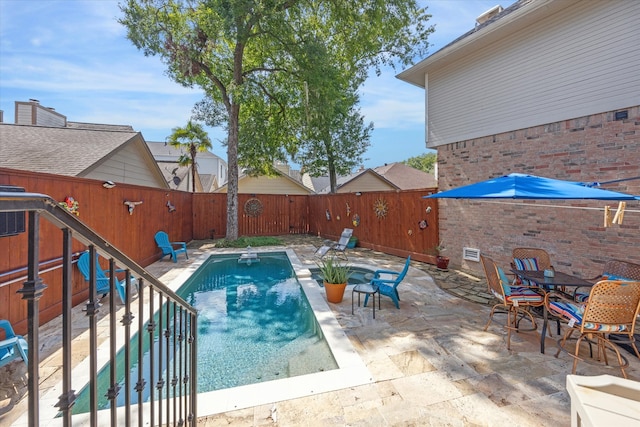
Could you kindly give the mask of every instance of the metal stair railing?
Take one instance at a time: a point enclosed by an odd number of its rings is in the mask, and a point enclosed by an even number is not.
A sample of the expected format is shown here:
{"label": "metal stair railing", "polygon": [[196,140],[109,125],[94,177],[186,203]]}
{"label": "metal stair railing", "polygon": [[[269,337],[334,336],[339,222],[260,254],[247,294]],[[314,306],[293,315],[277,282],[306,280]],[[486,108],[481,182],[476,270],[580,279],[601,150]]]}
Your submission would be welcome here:
{"label": "metal stair railing", "polygon": [[[77,240],[89,247],[90,261],[89,300],[85,306],[89,325],[90,405],[89,420],[91,426],[104,425],[197,425],[196,321],[197,311],[156,278],[100,236],[76,217],[61,207],[50,196],[34,193],[0,192],[0,212],[24,211],[28,213],[28,245],[27,278],[19,292],[27,303],[28,325],[27,337],[28,347],[28,426],[37,427],[48,420],[40,420],[39,359],[39,301],[47,287],[39,276],[40,218],[45,219],[60,229],[62,234],[62,392],[56,405],[61,414],[63,426],[71,426],[73,422],[71,411],[78,395],[71,388],[72,361],[71,357],[73,348],[71,319],[72,299],[72,241]],[[96,274],[96,253],[109,259],[110,286],[109,297],[109,352],[110,380],[107,395],[110,407],[108,423],[102,411],[98,421],[98,393],[97,389],[98,359],[97,314],[100,308],[97,297]],[[125,336],[124,369],[124,407],[116,408],[116,399],[121,391],[117,382],[116,339],[121,333]],[[130,354],[131,326],[135,317],[130,290],[133,275],[137,278],[138,292],[137,316],[138,324],[138,356],[132,362]],[[118,322],[116,315],[116,265],[124,269],[126,284],[125,313]],[[138,394],[137,408],[131,402],[130,370],[137,362],[139,374],[134,389]],[[149,378],[144,378],[143,359],[143,347],[146,339],[149,344]],[[153,343],[156,330],[158,331],[158,350],[156,355]],[[149,396],[149,403],[142,402],[145,391]],[[155,301],[159,303],[157,315],[154,308]],[[145,308],[145,299],[149,305]]]}

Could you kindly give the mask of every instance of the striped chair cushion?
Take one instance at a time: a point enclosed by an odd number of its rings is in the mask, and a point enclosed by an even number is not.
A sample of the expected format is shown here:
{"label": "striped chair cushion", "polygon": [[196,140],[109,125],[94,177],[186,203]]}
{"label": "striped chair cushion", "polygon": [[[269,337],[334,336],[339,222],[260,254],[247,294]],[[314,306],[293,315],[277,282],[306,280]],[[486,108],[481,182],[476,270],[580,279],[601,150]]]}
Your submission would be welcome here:
{"label": "striped chair cushion", "polygon": [[579,303],[586,304],[589,298],[589,293],[580,292],[576,292],[574,296],[574,300]]}
{"label": "striped chair cushion", "polygon": [[[537,258],[514,258],[514,263],[517,270],[539,271],[537,260]],[[527,286],[538,286],[538,284],[525,279],[519,279],[521,283]]]}
{"label": "striped chair cushion", "polygon": [[536,258],[514,258],[514,262],[518,270],[524,270],[535,271],[539,270],[538,264]]}
{"label": "striped chair cushion", "polygon": [[522,302],[541,302],[544,300],[543,296],[530,289],[525,287],[511,286],[510,289],[510,293],[507,297],[507,302],[515,302],[513,301]]}
{"label": "striped chair cushion", "polygon": [[[549,304],[549,310],[570,320],[574,320],[576,325],[580,325],[583,320],[584,310],[584,306],[561,301],[554,301]],[[592,330],[606,332],[621,332],[627,330],[626,325],[608,324],[600,324],[589,322],[584,322],[584,328]]]}

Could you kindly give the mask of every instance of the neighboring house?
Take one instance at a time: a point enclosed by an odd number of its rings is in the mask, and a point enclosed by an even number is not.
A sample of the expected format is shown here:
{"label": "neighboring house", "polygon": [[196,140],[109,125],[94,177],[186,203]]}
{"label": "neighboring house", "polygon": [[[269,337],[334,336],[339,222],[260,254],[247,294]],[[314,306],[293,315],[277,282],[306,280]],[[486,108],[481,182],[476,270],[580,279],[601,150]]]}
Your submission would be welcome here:
{"label": "neighboring house", "polygon": [[[401,189],[398,186],[379,174],[374,170],[369,168],[367,169],[362,168],[353,174],[342,176],[338,176],[336,180],[336,193],[352,193],[361,192],[384,191],[393,191]],[[329,194],[331,190],[328,176],[318,179],[314,178],[315,182],[313,186],[318,185],[316,192],[319,194]],[[320,188],[321,184],[325,184],[324,188]]]}
{"label": "neighboring house", "polygon": [[380,175],[396,186],[401,190],[408,190],[428,188],[432,188],[437,187],[437,181],[434,174],[428,173],[399,162],[389,164],[385,164],[384,166],[375,167],[373,170]]}
{"label": "neighboring house", "polygon": [[[198,192],[212,192],[219,188],[222,184],[226,183],[228,175],[228,171],[226,162],[218,156],[207,150],[203,152],[198,152],[196,156],[197,171],[196,186]],[[175,148],[168,144],[163,142],[147,142],[148,146],[163,172],[166,176],[165,170],[173,171],[175,167],[173,164],[176,163],[181,155],[185,154],[184,150],[180,148]],[[176,188],[172,175],[167,177],[170,181],[171,188]],[[198,180],[200,180],[201,189],[198,189]],[[189,174],[191,169],[189,165]]]}
{"label": "neighboring house", "polygon": [[[160,169],[167,183],[171,189],[190,192],[194,190],[191,184],[192,177],[191,166],[181,166],[176,162],[157,162]],[[195,192],[204,192],[204,187],[202,182],[203,176],[196,172],[195,177]],[[211,187],[205,192],[212,192]],[[208,179],[212,178],[209,174]],[[209,181],[206,182],[210,185]]]}
{"label": "neighboring house", "polygon": [[[399,75],[400,79],[425,89],[426,146],[437,150],[439,190],[445,190],[515,171],[582,182],[623,180],[603,188],[640,195],[640,180],[629,180],[640,175],[640,5],[638,1],[520,0],[487,20],[469,24],[473,29]],[[544,208],[530,205],[489,206],[468,201],[442,199],[439,204],[440,226],[452,263],[480,271],[478,262],[462,259],[463,247],[477,248],[496,257],[505,266],[512,248],[519,246],[539,246],[551,252],[554,264],[568,271],[593,276],[606,258],[620,258],[640,263],[640,254],[628,252],[629,247],[640,247],[639,233],[625,233],[619,229],[602,229],[602,203],[583,202],[593,210],[568,209],[570,202],[560,203],[560,208]],[[638,229],[638,215],[631,213],[624,219]],[[637,207],[635,202],[626,205]]]}
{"label": "neighboring house", "polygon": [[149,150],[140,132],[136,132],[129,126],[94,124],[67,122],[66,117],[48,108],[42,107],[36,99],[28,102],[16,102],[16,124],[0,123],[0,166],[13,169],[80,177],[160,188],[169,188]]}
{"label": "neighboring house", "polygon": [[[434,175],[426,173],[401,163],[391,163],[371,169],[366,169],[362,168],[355,173],[345,176],[338,176],[336,184],[337,184],[336,193],[342,193],[406,190],[437,187],[437,183]],[[329,177],[325,177],[311,178],[312,186],[318,194],[326,194],[330,193],[330,188]]]}
{"label": "neighboring house", "polygon": [[[302,182],[283,172],[281,168],[277,168],[277,176],[262,176],[254,177],[241,173],[238,182],[238,194],[275,194],[298,195],[304,195],[313,194],[313,191],[302,183]],[[227,183],[215,191],[217,193],[227,193]]]}

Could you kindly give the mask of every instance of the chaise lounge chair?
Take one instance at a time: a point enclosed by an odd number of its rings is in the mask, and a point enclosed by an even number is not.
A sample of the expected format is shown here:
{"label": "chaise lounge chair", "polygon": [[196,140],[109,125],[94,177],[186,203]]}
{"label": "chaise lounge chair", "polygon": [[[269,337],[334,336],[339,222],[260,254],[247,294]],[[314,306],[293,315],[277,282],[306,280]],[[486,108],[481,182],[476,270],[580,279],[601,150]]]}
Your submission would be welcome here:
{"label": "chaise lounge chair", "polygon": [[186,259],[188,259],[187,248],[185,242],[170,242],[167,233],[163,231],[158,231],[155,236],[155,240],[158,246],[162,251],[163,253],[160,259],[164,258],[166,256],[170,256],[175,264],[177,261],[177,254],[181,253],[185,254]]}
{"label": "chaise lounge chair", "polygon": [[[401,272],[386,270],[378,270],[374,272],[374,277],[371,281],[371,285],[377,285],[379,289],[380,294],[390,297],[393,301],[397,309],[399,309],[399,295],[397,288],[407,274],[410,263],[410,255],[406,261],[404,268]],[[364,306],[367,305],[369,294],[365,296]],[[381,274],[389,275],[393,278],[382,278]]]}
{"label": "chaise lounge chair", "polygon": [[4,330],[5,339],[0,340],[0,367],[4,366],[17,359],[21,358],[26,365],[28,362],[28,346],[26,341],[21,335],[15,335],[13,328],[8,320],[0,319],[0,329]]}
{"label": "chaise lounge chair", "polygon": [[[96,285],[98,294],[104,296],[110,291],[109,274],[103,270],[98,262],[98,257],[96,254]],[[77,262],[78,268],[87,282],[90,280],[90,266],[89,264],[90,260],[88,251],[81,254]],[[119,296],[123,304],[126,302],[125,287],[126,289],[126,278],[121,280],[116,277],[115,286]],[[137,280],[131,276],[131,285],[137,286]],[[123,272],[124,270],[119,269],[115,272]]]}
{"label": "chaise lounge chair", "polygon": [[325,241],[323,245],[316,250],[315,255],[322,258],[330,251],[334,252],[336,256],[340,256],[347,260],[348,260],[345,251],[351,237],[353,233],[353,229],[345,228],[342,233],[340,238],[338,242]]}

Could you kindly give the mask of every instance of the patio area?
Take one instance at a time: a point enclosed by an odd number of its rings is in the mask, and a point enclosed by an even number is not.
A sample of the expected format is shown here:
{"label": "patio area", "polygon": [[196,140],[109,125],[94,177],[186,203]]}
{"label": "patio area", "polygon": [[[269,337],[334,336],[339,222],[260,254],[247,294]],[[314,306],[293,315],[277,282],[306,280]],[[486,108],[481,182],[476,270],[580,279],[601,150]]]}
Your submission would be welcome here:
{"label": "patio area", "polygon": [[[512,351],[506,350],[506,332],[499,323],[492,323],[487,332],[483,331],[493,299],[487,293],[484,278],[453,270],[443,273],[431,265],[413,261],[406,278],[399,288],[402,308],[396,309],[391,299],[382,297],[382,307],[373,320],[371,307],[357,307],[351,315],[351,295],[348,289],[341,304],[329,304],[338,321],[374,378],[371,384],[203,417],[198,420],[201,426],[321,425],[350,426],[362,425],[397,426],[425,425],[450,426],[489,425],[514,425],[523,426],[570,425],[570,399],[565,389],[566,375],[571,372],[572,359],[564,353],[555,359],[555,337],[547,339],[547,354],[539,353],[539,334],[535,332],[513,334],[511,339]],[[25,395],[18,385],[25,380],[25,367],[13,364],[12,369],[0,372],[12,374],[11,390],[3,380],[0,425],[11,425],[26,409]],[[55,339],[61,339],[54,321],[42,328],[41,392],[45,392],[59,380],[59,352],[51,354],[47,349],[56,347]],[[194,241],[189,244],[189,260],[179,259],[177,264],[165,260],[156,262],[146,269],[166,283],[179,275],[198,255],[212,247],[211,241]],[[347,251],[350,262],[377,268],[401,270],[405,259],[366,249],[356,248]],[[282,237],[288,247],[294,250],[302,263],[315,266],[314,252],[321,239],[309,236],[292,235]],[[579,362],[578,375],[621,374],[619,369]],[[630,363],[627,373],[630,379],[640,381],[640,360],[625,351]],[[83,313],[78,305],[76,318],[78,325],[82,324]],[[199,411],[205,411],[208,402],[199,400]],[[80,340],[85,334],[80,325],[77,334]],[[83,344],[77,346],[80,353]]]}

